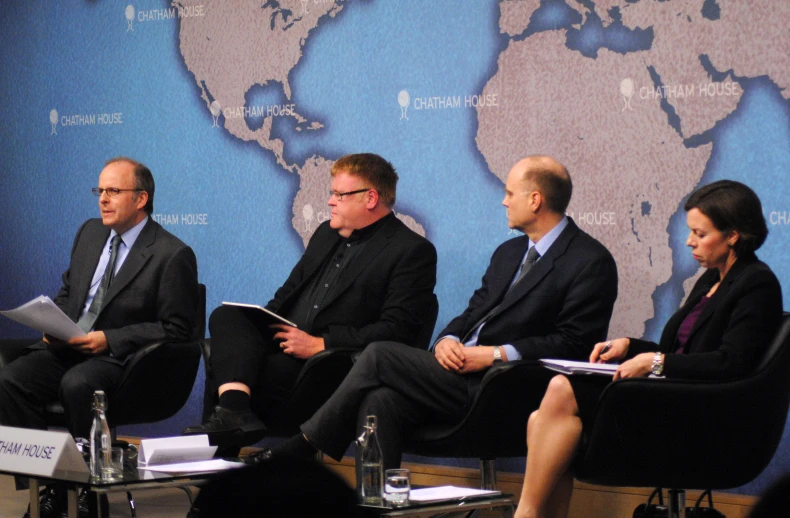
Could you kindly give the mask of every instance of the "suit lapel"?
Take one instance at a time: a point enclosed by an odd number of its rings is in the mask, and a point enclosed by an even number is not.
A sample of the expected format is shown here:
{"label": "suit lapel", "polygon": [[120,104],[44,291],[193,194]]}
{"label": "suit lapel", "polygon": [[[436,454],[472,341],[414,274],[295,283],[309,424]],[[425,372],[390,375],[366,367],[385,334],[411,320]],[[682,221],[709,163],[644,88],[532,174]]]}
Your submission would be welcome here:
{"label": "suit lapel", "polygon": [[[570,218],[567,226],[545,254],[534,265],[527,275],[506,294],[496,313],[497,314],[505,310],[529,294],[553,269],[555,260],[564,254],[568,247],[572,239],[579,230]],[[510,277],[511,281],[516,272]]]}
{"label": "suit lapel", "polygon": [[156,223],[150,218],[146,224],[130,250],[117,274],[113,279],[112,282],[103,302],[102,309],[106,307],[114,298],[142,269],[150,259],[152,254],[149,248],[156,242]]}
{"label": "suit lapel", "polygon": [[79,317],[85,304],[91,285],[92,280],[106,242],[111,231],[107,228],[102,226],[100,231],[90,238],[90,242],[84,247],[87,251],[82,262],[78,267],[79,273],[77,283],[74,287],[75,291],[78,295],[78,301],[77,312],[75,319]]}
{"label": "suit lapel", "polygon": [[[746,261],[738,260],[731,268],[714,294],[703,309],[697,320],[694,324],[687,340],[685,350],[690,350],[690,346],[696,333],[700,330],[713,315],[720,304],[727,297],[732,285],[742,272],[746,265]],[[695,297],[696,301],[689,300],[688,309],[684,318],[699,301],[708,292],[715,282],[719,275],[718,271],[710,270],[712,279],[708,283],[703,283],[701,292]]]}

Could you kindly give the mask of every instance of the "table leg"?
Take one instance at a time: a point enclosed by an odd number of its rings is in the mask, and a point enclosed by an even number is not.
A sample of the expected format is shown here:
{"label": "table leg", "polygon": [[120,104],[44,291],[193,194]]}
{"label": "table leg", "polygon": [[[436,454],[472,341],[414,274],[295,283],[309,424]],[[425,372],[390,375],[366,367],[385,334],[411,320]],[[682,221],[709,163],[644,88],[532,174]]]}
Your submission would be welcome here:
{"label": "table leg", "polygon": [[29,502],[30,510],[30,518],[40,518],[40,507],[39,509],[40,502],[39,497],[40,485],[38,480],[30,477],[29,481],[30,503]]}
{"label": "table leg", "polygon": [[78,518],[78,488],[75,486],[69,486],[67,489],[67,514],[68,518]]}

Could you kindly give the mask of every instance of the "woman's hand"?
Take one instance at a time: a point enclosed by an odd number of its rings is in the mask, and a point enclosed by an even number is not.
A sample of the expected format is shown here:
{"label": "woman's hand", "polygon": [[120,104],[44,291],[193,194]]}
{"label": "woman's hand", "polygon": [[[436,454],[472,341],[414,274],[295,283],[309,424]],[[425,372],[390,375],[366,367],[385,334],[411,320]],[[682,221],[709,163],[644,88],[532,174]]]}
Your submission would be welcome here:
{"label": "woman's hand", "polygon": [[653,353],[642,353],[623,363],[619,366],[614,376],[613,380],[635,377],[643,377],[649,375],[652,371],[652,365],[655,354]]}
{"label": "woman's hand", "polygon": [[631,341],[627,338],[619,338],[604,342],[596,343],[588,361],[592,363],[605,363],[622,359],[626,356]]}

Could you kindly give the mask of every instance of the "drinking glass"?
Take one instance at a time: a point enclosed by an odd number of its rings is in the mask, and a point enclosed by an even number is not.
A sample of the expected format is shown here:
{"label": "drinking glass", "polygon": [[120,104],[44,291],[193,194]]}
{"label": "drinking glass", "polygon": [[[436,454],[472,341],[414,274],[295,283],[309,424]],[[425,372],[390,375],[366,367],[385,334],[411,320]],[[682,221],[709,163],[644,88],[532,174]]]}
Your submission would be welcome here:
{"label": "drinking glass", "polygon": [[385,484],[383,496],[385,500],[395,507],[408,505],[409,501],[410,483],[410,474],[408,469],[388,469],[385,473]]}

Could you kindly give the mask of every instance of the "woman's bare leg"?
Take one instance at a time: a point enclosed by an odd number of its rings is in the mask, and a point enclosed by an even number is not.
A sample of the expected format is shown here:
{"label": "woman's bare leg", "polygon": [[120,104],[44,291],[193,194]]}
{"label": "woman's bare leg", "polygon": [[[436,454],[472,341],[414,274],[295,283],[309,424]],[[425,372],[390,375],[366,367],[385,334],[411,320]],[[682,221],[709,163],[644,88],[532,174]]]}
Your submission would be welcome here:
{"label": "woman's bare leg", "polygon": [[551,380],[539,409],[530,416],[527,431],[528,454],[524,484],[515,518],[563,518],[567,516],[573,485],[573,478],[570,469],[582,432],[582,425],[578,413],[578,407],[569,380],[563,376],[557,376]]}

